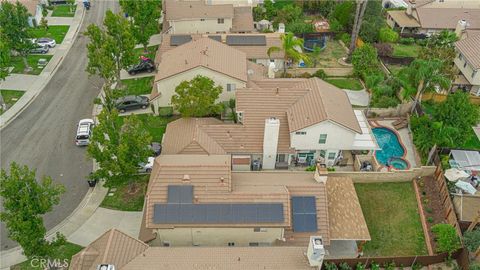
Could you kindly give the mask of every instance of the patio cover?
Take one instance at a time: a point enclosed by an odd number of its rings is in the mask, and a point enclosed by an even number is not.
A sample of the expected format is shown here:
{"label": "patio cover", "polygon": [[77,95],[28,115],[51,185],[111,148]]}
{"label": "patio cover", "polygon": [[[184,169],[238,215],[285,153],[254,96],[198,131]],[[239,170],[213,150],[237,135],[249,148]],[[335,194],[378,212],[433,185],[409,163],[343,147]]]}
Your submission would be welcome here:
{"label": "patio cover", "polygon": [[462,190],[463,191],[469,194],[474,195],[477,191],[471,184],[464,181],[459,181],[455,183],[455,186]]}
{"label": "patio cover", "polygon": [[459,168],[465,170],[476,171],[480,171],[480,153],[477,151],[451,150],[451,154],[454,160],[459,164]]}
{"label": "patio cover", "polygon": [[449,181],[455,182],[462,179],[469,177],[469,174],[462,170],[456,169],[457,168],[453,168],[446,170],[446,171],[444,175]]}
{"label": "patio cover", "polygon": [[407,15],[405,10],[390,10],[392,11],[387,11],[387,12],[391,17],[400,27],[415,28],[420,27],[420,24],[416,21],[414,17]]}

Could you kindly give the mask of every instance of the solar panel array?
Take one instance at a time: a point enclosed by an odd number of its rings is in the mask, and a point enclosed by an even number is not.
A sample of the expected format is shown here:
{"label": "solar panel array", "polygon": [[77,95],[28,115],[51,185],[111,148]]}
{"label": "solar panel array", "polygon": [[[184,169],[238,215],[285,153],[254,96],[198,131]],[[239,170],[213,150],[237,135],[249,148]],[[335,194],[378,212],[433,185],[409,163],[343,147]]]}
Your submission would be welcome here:
{"label": "solar panel array", "polygon": [[292,205],[293,227],[293,232],[313,232],[317,231],[317,223],[316,204],[316,200],[314,196],[295,196],[291,198]]}
{"label": "solar panel array", "polygon": [[216,41],[221,42],[222,40],[221,35],[210,35],[208,36],[211,40],[212,39]]}
{"label": "solar panel array", "polygon": [[193,201],[193,186],[191,185],[169,185],[168,188],[168,203],[172,203],[191,204]]}
{"label": "solar panel array", "polygon": [[237,224],[260,223],[281,223],[284,221],[283,212],[283,203],[257,203],[247,204],[243,203],[239,204],[234,203],[228,204],[168,204],[155,204],[153,222],[156,224]]}
{"label": "solar panel array", "polygon": [[192,39],[191,35],[172,35],[170,38],[170,46],[177,46],[190,42]]}
{"label": "solar panel array", "polygon": [[266,44],[266,37],[263,35],[227,35],[226,39],[226,43],[229,45],[234,46],[265,46]]}

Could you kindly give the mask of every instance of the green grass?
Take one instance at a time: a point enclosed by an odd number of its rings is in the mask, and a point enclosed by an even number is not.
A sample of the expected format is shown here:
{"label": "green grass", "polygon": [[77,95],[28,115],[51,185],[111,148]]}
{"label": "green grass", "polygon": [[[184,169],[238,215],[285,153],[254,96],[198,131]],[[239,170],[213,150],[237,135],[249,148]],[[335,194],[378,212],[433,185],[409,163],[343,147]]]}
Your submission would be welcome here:
{"label": "green grass", "polygon": [[32,75],[36,75],[40,74],[44,67],[39,67],[37,66],[39,58],[40,59],[47,59],[49,62],[52,57],[52,55],[28,55],[27,57],[27,61],[32,68],[31,72],[24,73],[25,67],[22,57],[16,56],[11,58],[11,64],[13,67],[12,73],[28,74]]}
{"label": "green grass", "polygon": [[[3,98],[3,99],[7,106],[7,109],[14,105],[23,95],[25,93],[24,91],[10,90],[6,90],[2,89],[0,92]],[[4,113],[3,112],[1,108],[0,111],[0,115]]]}
{"label": "green grass", "polygon": [[413,188],[412,183],[408,182],[400,183],[383,183],[361,184],[355,184],[356,191],[364,214],[372,240],[367,242],[364,246],[364,252],[365,256],[396,256],[419,255],[427,254],[423,231],[421,223],[415,195]]}
{"label": "green grass", "polygon": [[[51,16],[54,17],[74,17],[76,8],[76,5],[74,5],[71,9],[71,6],[69,5],[55,5]],[[72,12],[71,10],[72,8]]]}
{"label": "green grass", "polygon": [[469,129],[469,130],[465,132],[470,133],[470,139],[462,145],[461,144],[460,148],[472,150],[480,150],[480,141],[473,130],[474,129]]}
{"label": "green grass", "polygon": [[420,51],[420,46],[419,46],[415,44],[410,45],[398,44],[393,44],[393,54],[391,54],[395,57],[418,57],[419,49]]}
{"label": "green grass", "polygon": [[107,195],[102,202],[100,206],[105,208],[124,211],[142,211],[144,202],[144,199],[146,191],[149,178],[149,175],[142,175],[137,177],[135,180],[135,184],[132,190],[129,184],[124,184],[115,186],[116,190],[109,189],[109,193],[113,193],[113,196]]}
{"label": "green grass", "polygon": [[124,89],[121,91],[124,92],[124,95],[143,95],[150,94],[152,90],[153,83],[154,77],[143,77],[145,78],[130,79],[126,80],[122,80],[122,85],[123,83]]}
{"label": "green grass", "polygon": [[337,87],[342,89],[357,90],[361,90],[364,88],[363,86],[358,79],[352,78],[326,78],[325,81]]}
{"label": "green grass", "polygon": [[[321,52],[318,57],[316,57],[317,66],[315,66],[319,68],[326,67],[343,67],[338,63],[338,59],[343,57],[347,55],[345,50],[337,40],[328,40],[325,48]],[[312,60],[308,67],[314,67],[315,57],[313,57],[312,53],[306,53]]]}
{"label": "green grass", "polygon": [[[166,129],[166,125],[170,122],[176,119],[176,117],[165,117],[157,116],[150,114],[139,114],[141,115],[136,115],[143,124],[146,129],[152,137],[152,141],[157,142],[161,142],[164,133]],[[123,122],[124,117],[130,117],[128,116],[124,116],[119,118],[119,121]]]}
{"label": "green grass", "polygon": [[[59,248],[56,253],[55,251],[54,259],[58,259],[56,261],[63,265],[64,259],[68,259],[68,261],[70,261],[72,256],[79,252],[84,248],[80,246],[69,242],[68,242],[64,245],[59,247]],[[33,261],[28,260],[26,261],[21,263],[13,266],[10,268],[13,270],[35,270],[44,269],[40,267],[38,265],[39,262],[37,260]]]}
{"label": "green grass", "polygon": [[139,59],[141,55],[143,55],[153,60],[155,59],[155,55],[158,48],[158,45],[154,45],[156,46],[151,46],[147,47],[148,53],[146,54],[144,53],[143,46],[142,48],[138,48],[134,50],[135,56],[136,54],[136,59]]}
{"label": "green grass", "polygon": [[56,41],[57,45],[61,43],[69,29],[70,25],[53,25],[46,29],[40,27],[34,28],[31,29],[30,32],[33,38],[37,38],[46,37],[54,39]]}

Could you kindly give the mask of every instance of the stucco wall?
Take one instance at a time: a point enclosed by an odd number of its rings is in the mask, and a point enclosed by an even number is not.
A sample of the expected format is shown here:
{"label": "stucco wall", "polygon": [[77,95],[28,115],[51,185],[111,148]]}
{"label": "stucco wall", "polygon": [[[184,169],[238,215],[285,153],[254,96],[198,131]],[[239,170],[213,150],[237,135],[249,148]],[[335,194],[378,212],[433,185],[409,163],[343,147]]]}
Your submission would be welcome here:
{"label": "stucco wall", "polygon": [[217,18],[213,19],[205,19],[201,19],[181,20],[170,21],[171,31],[172,34],[184,34],[207,33],[212,33],[223,32],[228,33],[232,27],[232,18],[224,18],[224,23],[219,25]]}
{"label": "stucco wall", "polygon": [[418,177],[425,176],[429,176],[434,174],[436,166],[422,166],[419,168],[414,168],[409,170],[405,170],[386,172],[343,172],[337,171],[328,173],[328,176],[335,177],[335,176],[342,177],[350,177],[354,183],[365,183],[388,182],[408,182]]}
{"label": "stucco wall", "polygon": [[167,240],[170,244],[170,246],[190,246],[194,245],[205,246],[228,246],[228,243],[235,243],[235,246],[249,246],[249,244],[254,242],[263,245],[272,244],[277,239],[281,239],[283,236],[283,228],[262,228],[267,230],[266,231],[254,232],[254,228],[177,228],[173,229],[158,229],[156,243],[160,243],[162,246]]}
{"label": "stucco wall", "polygon": [[[306,132],[306,135],[298,135],[294,132],[290,134],[291,142],[291,147],[297,150],[325,150],[329,149],[334,150],[351,150],[354,140],[355,134],[354,132],[329,121],[325,121],[323,122],[297,131],[300,132]],[[326,144],[319,144],[320,134],[327,134]]]}
{"label": "stucco wall", "polygon": [[227,84],[236,84],[236,89],[244,88],[246,85],[246,83],[242,81],[214,71],[207,68],[202,67],[199,67],[183,72],[156,82],[155,86],[157,90],[161,95],[153,101],[156,108],[161,107],[171,106],[171,97],[175,94],[175,89],[182,81],[189,80],[193,79],[195,76],[200,75],[205,76],[213,80],[215,84],[223,87],[223,90],[219,97],[218,101],[227,101],[230,99],[235,97],[235,91],[227,92]]}
{"label": "stucco wall", "polygon": [[[476,74],[473,78],[472,75],[474,71],[473,67],[467,62],[466,61],[463,55],[461,60],[458,52],[457,55],[454,61],[456,65],[458,68],[469,82],[473,85],[480,85],[480,71],[478,70],[477,70]],[[465,65],[466,62],[466,67]]]}

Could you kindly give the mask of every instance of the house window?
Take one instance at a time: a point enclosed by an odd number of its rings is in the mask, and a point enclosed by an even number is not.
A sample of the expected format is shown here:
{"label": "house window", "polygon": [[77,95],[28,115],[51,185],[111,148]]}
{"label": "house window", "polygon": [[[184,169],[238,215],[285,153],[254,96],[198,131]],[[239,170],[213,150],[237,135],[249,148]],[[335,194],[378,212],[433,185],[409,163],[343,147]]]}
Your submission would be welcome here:
{"label": "house window", "polygon": [[259,243],[257,242],[251,242],[250,241],[249,246],[255,247],[259,246]]}
{"label": "house window", "polygon": [[326,154],[326,150],[320,150],[320,157],[325,158]]}
{"label": "house window", "polygon": [[278,154],[276,158],[276,162],[282,163],[286,161],[285,154]]}
{"label": "house window", "polygon": [[306,132],[304,131],[299,131],[295,132],[295,135],[306,135]]}
{"label": "house window", "polygon": [[224,18],[218,18],[217,20],[218,24],[224,24]]}
{"label": "house window", "polygon": [[266,228],[256,227],[254,228],[254,232],[267,232],[267,229]]}
{"label": "house window", "polygon": [[328,155],[328,159],[331,160],[335,159],[336,153],[334,152],[330,152]]}
{"label": "house window", "polygon": [[320,144],[324,144],[326,143],[327,135],[328,134],[320,134],[319,143]]}
{"label": "house window", "polygon": [[230,242],[229,241],[228,246],[235,246],[235,243],[234,242]]}
{"label": "house window", "polygon": [[236,89],[236,84],[227,84],[227,90],[228,92],[233,91],[237,90]]}
{"label": "house window", "polygon": [[460,60],[463,60],[463,56],[460,52],[459,55],[460,56],[458,56]]}
{"label": "house window", "polygon": [[473,76],[474,78],[477,72],[477,70],[474,70],[472,73],[471,77],[473,78]]}
{"label": "house window", "polygon": [[466,60],[463,67],[466,68],[467,64]]}
{"label": "house window", "polygon": [[206,20],[202,18],[201,20],[200,18],[200,21],[204,21]]}
{"label": "house window", "polygon": [[241,112],[236,112],[237,114],[237,119],[239,123],[243,123],[243,112],[239,111]]}
{"label": "house window", "polygon": [[164,247],[169,247],[170,246],[170,242],[168,241],[164,241],[163,244]]}

